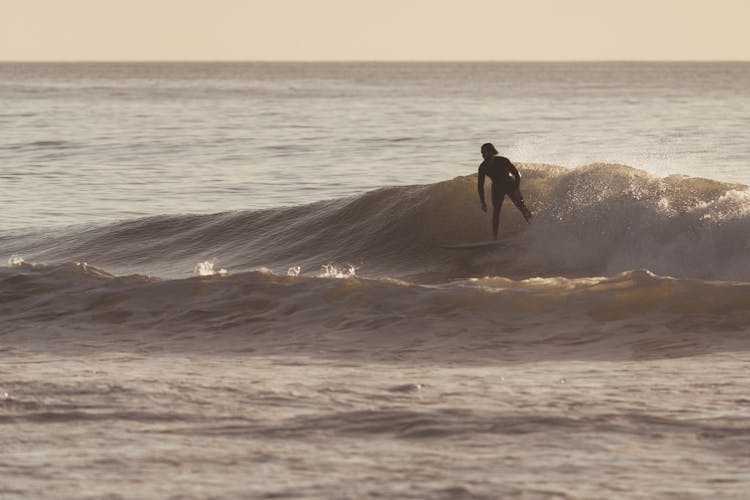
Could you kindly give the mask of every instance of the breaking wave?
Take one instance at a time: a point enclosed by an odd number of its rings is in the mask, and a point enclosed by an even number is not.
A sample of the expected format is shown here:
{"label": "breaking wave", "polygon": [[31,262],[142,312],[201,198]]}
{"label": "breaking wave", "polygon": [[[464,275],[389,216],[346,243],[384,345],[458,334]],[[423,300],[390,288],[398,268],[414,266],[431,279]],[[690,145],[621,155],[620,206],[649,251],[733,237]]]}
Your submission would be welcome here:
{"label": "breaking wave", "polygon": [[496,275],[520,279],[532,277],[575,277],[610,275],[635,269],[647,269],[659,275],[704,279],[750,281],[750,193],[746,186],[684,176],[657,177],[623,165],[597,164],[571,169],[546,165],[522,164],[524,195],[536,218],[529,227],[511,203],[505,203],[501,219],[501,234],[506,244],[495,251],[449,251],[440,245],[486,240],[491,232],[488,217],[479,210],[474,175],[426,185],[381,188],[361,195],[297,206],[201,215],[165,215],[124,221],[104,226],[78,226],[0,237],[0,252],[37,262],[56,263],[85,260],[120,274],[143,273],[166,277],[186,277],[193,272],[196,262],[216,262],[231,273],[244,272],[264,267],[281,274],[299,268],[298,275],[317,275],[322,266],[331,265],[339,269],[358,268],[358,275],[375,278],[391,277],[420,282],[440,282],[477,276]]}

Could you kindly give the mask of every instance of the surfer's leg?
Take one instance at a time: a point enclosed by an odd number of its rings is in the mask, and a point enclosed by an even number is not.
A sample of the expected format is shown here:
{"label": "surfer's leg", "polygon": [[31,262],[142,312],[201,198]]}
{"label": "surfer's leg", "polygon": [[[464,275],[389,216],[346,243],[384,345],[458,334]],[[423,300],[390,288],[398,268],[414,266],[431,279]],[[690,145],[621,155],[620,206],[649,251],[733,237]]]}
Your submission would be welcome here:
{"label": "surfer's leg", "polygon": [[517,188],[509,194],[510,198],[515,205],[523,215],[526,221],[529,222],[531,221],[532,215],[528,208],[526,206],[522,195],[519,188]]}
{"label": "surfer's leg", "polygon": [[499,219],[500,213],[504,199],[504,195],[497,195],[493,192],[493,217],[492,221],[493,233],[493,238],[496,240],[498,236],[499,223]]}

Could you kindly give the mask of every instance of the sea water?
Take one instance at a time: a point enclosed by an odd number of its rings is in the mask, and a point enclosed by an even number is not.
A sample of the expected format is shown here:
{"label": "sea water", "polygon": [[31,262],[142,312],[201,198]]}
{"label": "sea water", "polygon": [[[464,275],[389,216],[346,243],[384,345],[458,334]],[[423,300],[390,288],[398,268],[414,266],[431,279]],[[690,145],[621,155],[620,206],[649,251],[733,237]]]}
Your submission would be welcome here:
{"label": "sea water", "polygon": [[[2,64],[0,68],[0,251],[7,264],[0,273],[0,497],[242,497],[557,498],[744,497],[749,486],[750,402],[747,395],[750,328],[750,63],[126,63]],[[502,247],[477,251],[445,250],[441,245],[486,240],[492,228],[476,197],[476,171],[481,143],[492,142],[521,170],[523,194],[535,217],[529,227],[510,202],[501,216]]]}

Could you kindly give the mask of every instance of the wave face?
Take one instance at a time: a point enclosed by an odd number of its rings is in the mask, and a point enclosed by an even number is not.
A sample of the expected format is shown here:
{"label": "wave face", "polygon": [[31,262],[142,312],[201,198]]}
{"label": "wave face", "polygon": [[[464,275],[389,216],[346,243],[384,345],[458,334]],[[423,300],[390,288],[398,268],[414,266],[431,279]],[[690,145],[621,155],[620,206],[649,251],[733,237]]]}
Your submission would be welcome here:
{"label": "wave face", "polygon": [[475,174],[429,185],[381,188],[361,195],[291,207],[201,215],[156,216],[95,227],[74,226],[50,231],[8,235],[0,239],[0,250],[7,255],[17,254],[29,261],[55,263],[86,261],[118,274],[138,273],[169,277],[185,277],[193,272],[196,262],[213,261],[233,274],[265,267],[279,274],[299,265],[302,275],[316,274],[323,264],[351,265],[359,268],[358,274],[374,278],[392,277],[419,282],[438,282],[477,276],[503,276],[519,279],[538,276],[578,277],[610,275],[635,269],[646,269],[660,275],[715,280],[750,281],[750,194],[746,186],[684,176],[656,177],[624,165],[596,164],[571,170],[547,165],[522,164],[524,196],[535,215],[534,223],[528,227],[515,207],[506,199],[501,218],[501,234],[507,244],[495,251],[448,251],[440,245],[487,240],[490,234],[489,217],[478,210]]}

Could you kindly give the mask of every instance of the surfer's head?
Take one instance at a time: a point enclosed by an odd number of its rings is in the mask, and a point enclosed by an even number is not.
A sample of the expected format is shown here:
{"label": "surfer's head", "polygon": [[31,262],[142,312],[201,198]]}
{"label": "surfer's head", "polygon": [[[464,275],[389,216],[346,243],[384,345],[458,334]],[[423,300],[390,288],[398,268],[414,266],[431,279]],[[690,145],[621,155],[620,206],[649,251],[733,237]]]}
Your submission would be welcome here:
{"label": "surfer's head", "polygon": [[492,143],[486,143],[481,146],[481,153],[484,159],[488,159],[498,154],[498,152]]}

